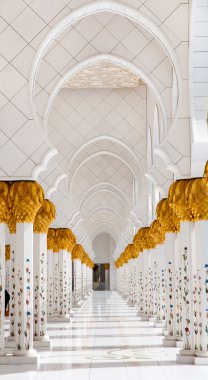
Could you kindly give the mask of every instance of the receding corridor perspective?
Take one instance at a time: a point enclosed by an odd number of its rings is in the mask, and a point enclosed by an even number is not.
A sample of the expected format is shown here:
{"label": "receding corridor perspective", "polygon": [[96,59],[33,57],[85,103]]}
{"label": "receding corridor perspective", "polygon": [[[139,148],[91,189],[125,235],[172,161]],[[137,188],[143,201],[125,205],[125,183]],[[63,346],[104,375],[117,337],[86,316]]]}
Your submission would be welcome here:
{"label": "receding corridor perspective", "polygon": [[208,0],[0,0],[0,377],[4,380],[61,380],[65,379],[106,380],[208,380]]}

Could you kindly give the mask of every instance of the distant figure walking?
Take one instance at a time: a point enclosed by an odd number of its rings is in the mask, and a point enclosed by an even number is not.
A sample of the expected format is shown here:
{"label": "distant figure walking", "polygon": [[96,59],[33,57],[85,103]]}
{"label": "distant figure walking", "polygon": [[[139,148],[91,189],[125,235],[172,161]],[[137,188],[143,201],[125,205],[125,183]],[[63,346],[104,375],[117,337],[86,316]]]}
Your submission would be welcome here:
{"label": "distant figure walking", "polygon": [[7,312],[7,307],[9,306],[10,296],[7,290],[5,290],[5,315]]}

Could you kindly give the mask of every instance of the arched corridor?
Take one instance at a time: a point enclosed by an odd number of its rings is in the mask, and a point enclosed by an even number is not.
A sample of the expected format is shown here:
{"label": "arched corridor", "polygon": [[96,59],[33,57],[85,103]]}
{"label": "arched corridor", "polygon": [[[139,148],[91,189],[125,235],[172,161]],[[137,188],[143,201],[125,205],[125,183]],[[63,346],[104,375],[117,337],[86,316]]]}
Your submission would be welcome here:
{"label": "arched corridor", "polygon": [[208,380],[208,237],[208,0],[0,0],[0,374],[8,380],[18,380],[24,378],[74,377],[88,379],[101,379],[105,376],[131,380],[136,378]]}

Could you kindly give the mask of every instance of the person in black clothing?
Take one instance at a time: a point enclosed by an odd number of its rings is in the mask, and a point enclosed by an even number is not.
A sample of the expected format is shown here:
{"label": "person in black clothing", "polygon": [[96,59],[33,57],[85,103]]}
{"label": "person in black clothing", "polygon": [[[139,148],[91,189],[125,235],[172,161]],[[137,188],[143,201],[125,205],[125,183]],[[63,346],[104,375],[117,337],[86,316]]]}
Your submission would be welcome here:
{"label": "person in black clothing", "polygon": [[10,300],[10,296],[7,290],[5,290],[5,313],[7,309],[7,305],[8,306]]}

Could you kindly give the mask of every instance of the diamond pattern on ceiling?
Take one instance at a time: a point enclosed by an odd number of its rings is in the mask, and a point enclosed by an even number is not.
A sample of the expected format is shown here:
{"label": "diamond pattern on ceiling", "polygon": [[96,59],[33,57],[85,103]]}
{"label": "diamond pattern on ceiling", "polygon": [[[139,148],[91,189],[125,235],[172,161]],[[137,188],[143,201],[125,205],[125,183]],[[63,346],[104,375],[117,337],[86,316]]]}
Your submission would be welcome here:
{"label": "diamond pattern on ceiling", "polygon": [[[124,17],[116,15],[110,18],[108,13],[105,18],[105,12],[84,18],[63,32],[46,52],[38,73],[37,82],[41,87],[45,88],[45,105],[51,91],[50,82],[54,86],[60,79],[60,75],[62,76],[68,72],[72,67],[83,60],[98,54],[112,54],[128,60],[132,62],[143,70],[152,79],[156,86],[162,86],[163,90],[172,83],[172,72],[167,70],[172,66],[167,59],[165,62],[166,54],[158,43],[148,31]],[[41,98],[40,104],[43,104],[42,94],[38,92],[36,100],[38,104],[38,98]],[[43,116],[41,108],[37,107],[39,115]],[[65,66],[60,70],[60,65],[64,62]],[[164,72],[170,73],[164,77]],[[90,82],[84,77],[84,82]],[[58,51],[54,58],[54,51]],[[164,98],[168,96],[164,94]]]}
{"label": "diamond pattern on ceiling", "polygon": [[[126,195],[130,196],[130,203],[132,196],[132,186],[133,178],[132,174],[129,170],[129,168],[125,165],[118,159],[108,155],[100,155],[90,160],[80,168],[75,177],[72,183],[72,199],[79,199],[79,194],[85,193],[89,187],[94,185],[100,182],[109,182],[117,186],[118,188],[127,193]],[[81,178],[84,180],[80,183]]]}
{"label": "diamond pattern on ceiling", "polygon": [[146,144],[146,86],[141,84],[138,88],[132,89],[125,88],[121,89],[81,89],[77,90],[67,89],[62,89],[57,97],[50,115],[48,131],[50,141],[59,150],[62,169],[66,171],[67,163],[72,156],[81,145],[93,138],[103,135],[107,135],[112,136],[126,143],[129,147],[134,149],[139,158],[147,153],[141,149],[141,143]]}
{"label": "diamond pattern on ceiling", "polygon": [[[0,28],[1,32],[0,43],[1,56],[0,61],[0,80],[1,84],[0,103],[0,111],[1,127],[0,138],[1,176],[17,175],[24,177],[32,172],[33,168],[40,163],[48,148],[46,142],[41,137],[36,142],[31,137],[31,114],[28,96],[28,80],[34,56],[42,40],[56,23],[73,9],[89,2],[88,0],[8,0],[1,2],[0,16]],[[125,18],[120,17],[107,12],[103,12],[88,18],[84,18],[63,33],[47,51],[39,71],[35,90],[37,107],[39,115],[43,115],[46,103],[54,86],[67,71],[82,60],[101,52],[110,53],[124,58],[131,61],[143,69],[152,78],[162,95],[165,102],[168,97],[165,87],[172,88],[172,72],[171,67],[157,43],[147,32]],[[70,103],[61,91],[55,102],[49,128],[50,139],[59,150],[57,161],[53,161],[41,176],[42,184],[45,190],[52,184],[54,179],[60,172],[56,162],[65,170],[68,160],[80,145],[94,137],[99,136],[104,133],[122,140],[130,146],[145,168],[146,162],[146,95],[130,90],[128,95],[122,96],[122,92],[113,91],[103,97],[99,91],[86,92],[80,98],[81,92],[70,94]],[[161,0],[123,0],[124,3],[138,9],[159,25],[172,43],[173,49],[177,46],[181,47],[181,41],[188,41],[186,34],[187,26],[186,22],[180,22],[180,28],[175,29],[175,20],[184,13],[184,21],[186,16],[187,0],[182,5],[180,0],[169,1]],[[57,224],[64,225],[70,216],[69,198],[64,198],[63,190],[60,186],[60,190],[52,195],[57,207]],[[184,159],[177,149],[170,145],[166,149],[176,161]],[[118,154],[120,149],[112,145],[104,149]],[[111,201],[106,194],[103,199],[99,198],[100,205]],[[121,156],[129,160],[129,155],[124,151]],[[146,91],[145,86],[139,86],[138,90]],[[82,156],[80,154],[77,161],[81,162]],[[178,58],[184,64],[185,59]],[[87,150],[82,154],[86,158]],[[142,97],[138,103],[138,95]],[[14,158],[12,163],[8,157]],[[31,141],[31,150],[28,141]],[[92,207],[96,206],[95,202]]]}

